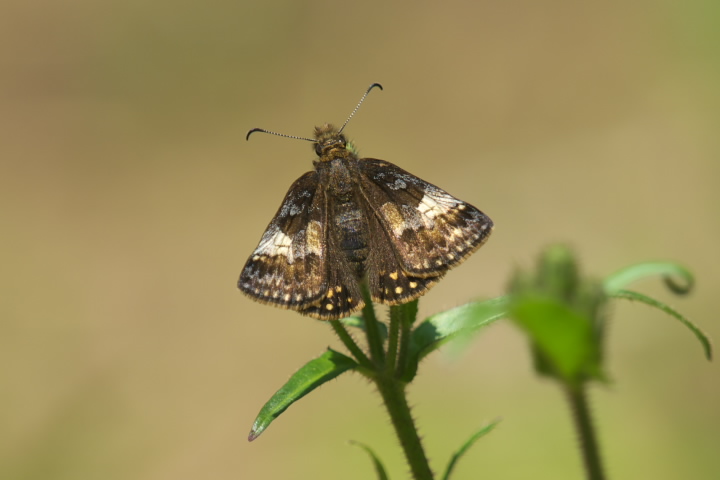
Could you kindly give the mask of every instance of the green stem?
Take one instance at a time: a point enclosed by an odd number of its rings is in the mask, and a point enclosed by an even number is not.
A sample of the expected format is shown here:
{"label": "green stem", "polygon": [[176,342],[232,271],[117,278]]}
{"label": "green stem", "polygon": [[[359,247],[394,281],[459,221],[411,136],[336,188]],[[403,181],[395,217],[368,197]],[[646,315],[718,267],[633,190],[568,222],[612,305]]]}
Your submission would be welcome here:
{"label": "green stem", "polygon": [[588,480],[603,480],[606,478],[603,472],[596,432],[593,426],[591,413],[587,400],[586,390],[584,386],[580,386],[575,388],[567,388],[566,392],[573,414],[574,423],[579,436],[584,463]]}
{"label": "green stem", "polygon": [[379,326],[375,313],[371,297],[367,286],[364,281],[361,288],[365,304],[362,311],[363,317],[365,324],[365,328],[370,356],[376,366],[380,366],[384,365],[385,359],[385,354]]}
{"label": "green stem", "polygon": [[434,476],[431,470],[407,402],[404,386],[401,382],[391,377],[380,375],[374,380],[385,404],[398,437],[415,480],[433,480]]}
{"label": "green stem", "polygon": [[372,363],[370,360],[355,342],[344,326],[340,321],[336,320],[334,321],[330,321],[330,323],[335,332],[346,347],[361,365],[367,368],[372,368]]}
{"label": "green stem", "polygon": [[398,347],[400,327],[400,322],[396,317],[395,311],[397,307],[391,307],[390,312],[390,321],[388,337],[388,343],[385,368],[385,374],[389,376],[393,376],[398,360]]}
{"label": "green stem", "polygon": [[396,378],[402,378],[407,368],[408,356],[411,334],[411,327],[417,316],[418,307],[417,306],[418,301],[416,300],[407,304],[391,307],[391,326],[393,322],[399,325],[400,332],[399,345],[399,349],[397,357],[396,374]]}

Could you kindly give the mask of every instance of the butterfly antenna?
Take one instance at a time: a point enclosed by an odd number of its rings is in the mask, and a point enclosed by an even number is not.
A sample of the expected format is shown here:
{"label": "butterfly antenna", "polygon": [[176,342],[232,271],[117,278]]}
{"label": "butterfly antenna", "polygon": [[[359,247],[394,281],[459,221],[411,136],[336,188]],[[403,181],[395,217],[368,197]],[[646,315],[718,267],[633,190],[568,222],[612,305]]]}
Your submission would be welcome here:
{"label": "butterfly antenna", "polygon": [[337,133],[341,133],[350,120],[354,115],[357,111],[367,96],[373,88],[377,87],[381,90],[383,90],[382,84],[377,83],[373,83],[366,91],[360,100],[355,108],[347,119]]}
{"label": "butterfly antenna", "polygon": [[256,128],[249,130],[246,136],[246,140],[249,140],[250,135],[255,132],[260,132],[274,135],[289,138],[309,141],[311,142],[315,142],[315,140],[303,137],[295,136],[284,134],[279,133],[259,128]]}

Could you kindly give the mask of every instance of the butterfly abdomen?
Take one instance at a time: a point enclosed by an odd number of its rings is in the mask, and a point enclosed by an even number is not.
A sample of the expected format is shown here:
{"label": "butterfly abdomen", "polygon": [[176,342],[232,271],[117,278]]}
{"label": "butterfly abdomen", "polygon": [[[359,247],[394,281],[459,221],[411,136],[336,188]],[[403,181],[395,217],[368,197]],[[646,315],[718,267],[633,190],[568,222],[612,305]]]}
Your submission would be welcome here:
{"label": "butterfly abdomen", "polygon": [[367,220],[364,216],[363,212],[355,201],[350,200],[346,202],[339,202],[334,205],[334,216],[333,221],[335,225],[334,231],[337,237],[336,240],[339,247],[349,262],[355,266],[355,273],[359,278],[364,271],[364,264],[369,252],[369,248],[367,236]]}

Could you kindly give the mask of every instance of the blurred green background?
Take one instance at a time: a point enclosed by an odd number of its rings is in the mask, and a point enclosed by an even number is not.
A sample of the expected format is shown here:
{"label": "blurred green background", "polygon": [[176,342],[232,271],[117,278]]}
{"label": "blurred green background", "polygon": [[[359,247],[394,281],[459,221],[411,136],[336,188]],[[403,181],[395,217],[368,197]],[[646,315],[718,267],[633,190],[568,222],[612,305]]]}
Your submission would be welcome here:
{"label": "blurred green background", "polygon": [[[364,155],[389,160],[483,209],[497,226],[488,244],[422,299],[422,316],[477,298],[501,294],[514,267],[530,264],[541,247],[559,240],[576,247],[587,271],[602,276],[637,260],[678,260],[697,273],[697,290],[688,298],[673,298],[655,281],[637,287],[672,304],[717,338],[720,277],[720,3],[714,0],[585,3],[568,1],[452,2],[250,2],[5,0],[0,7],[0,265],[0,479],[366,479],[374,476],[368,458],[345,442],[352,438],[376,447],[396,479],[408,472],[378,396],[360,376],[343,376],[292,407],[253,444],[245,438],[264,401],[303,363],[337,342],[326,324],[253,302],[235,290],[236,277],[292,181],[312,167],[308,143],[259,135],[246,142],[244,133],[255,126],[306,137],[318,123],[344,121],[369,83],[382,82],[346,130]],[[720,473],[720,378],[717,366],[704,361],[699,344],[675,321],[642,305],[617,304],[608,344],[613,385],[592,390],[608,472],[612,479],[716,479]],[[452,451],[485,421],[502,416],[501,426],[477,445],[456,469],[456,478],[582,478],[574,435],[560,392],[533,376],[525,342],[508,323],[486,330],[461,356],[445,350],[426,361],[409,393],[435,469],[440,471]]]}

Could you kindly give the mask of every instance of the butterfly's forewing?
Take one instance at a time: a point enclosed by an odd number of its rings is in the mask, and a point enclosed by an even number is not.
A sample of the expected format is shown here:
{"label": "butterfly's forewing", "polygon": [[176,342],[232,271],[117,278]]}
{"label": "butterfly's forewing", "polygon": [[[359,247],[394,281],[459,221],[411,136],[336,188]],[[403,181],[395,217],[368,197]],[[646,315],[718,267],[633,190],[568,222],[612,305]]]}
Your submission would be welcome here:
{"label": "butterfly's forewing", "polygon": [[299,311],[303,314],[325,320],[333,320],[347,316],[361,308],[364,304],[357,279],[353,275],[345,257],[328,230],[328,195],[315,172],[309,172],[296,181],[289,190],[278,211],[263,235],[258,245],[242,271],[238,285],[242,291],[259,301]]}
{"label": "butterfly's forewing", "polygon": [[248,260],[242,271],[237,285],[243,292],[261,302],[274,304],[286,308],[302,311],[315,304],[323,298],[328,289],[327,266],[327,218],[326,193],[318,181],[318,174],[313,171],[302,176],[291,186],[275,216],[268,226],[257,247]]}
{"label": "butterfly's forewing", "polygon": [[361,192],[369,208],[373,211],[386,235],[387,241],[394,251],[402,269],[410,277],[429,278],[442,276],[448,269],[461,262],[486,241],[493,227],[492,221],[478,209],[450,195],[443,190],[386,161],[371,159],[359,159],[361,178],[359,179]]}

